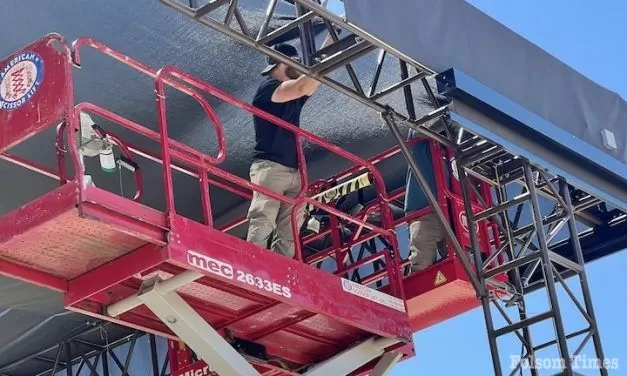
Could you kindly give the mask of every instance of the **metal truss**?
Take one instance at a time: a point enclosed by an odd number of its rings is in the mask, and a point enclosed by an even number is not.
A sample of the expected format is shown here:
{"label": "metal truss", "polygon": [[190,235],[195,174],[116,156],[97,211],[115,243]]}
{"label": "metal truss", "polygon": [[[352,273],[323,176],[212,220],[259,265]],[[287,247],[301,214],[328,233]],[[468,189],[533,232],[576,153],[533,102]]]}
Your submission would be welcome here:
{"label": "metal truss", "polygon": [[[278,0],[267,0],[265,18],[256,34],[250,29],[259,22],[245,17],[248,12],[243,12],[241,3],[237,1],[217,0],[160,0],[166,4],[199,22],[234,39],[239,42],[318,80],[330,87],[372,108],[378,112],[388,112],[393,119],[449,146],[453,145],[450,140],[425,126],[426,121],[444,115],[445,109],[441,108],[421,119],[415,119],[415,113],[390,108],[382,99],[402,90],[407,93],[411,84],[420,80],[426,85],[426,76],[436,73],[431,69],[328,10],[316,0],[294,0],[289,2],[294,4],[294,15],[292,20],[270,31],[269,25],[275,19]],[[283,36],[298,30],[302,60],[298,62],[270,48]],[[376,62],[370,74],[372,79],[367,88],[358,78],[351,63],[367,55],[371,55],[376,51]],[[381,89],[379,85],[382,70],[387,58],[397,60],[401,75],[400,80]],[[320,19],[335,42],[323,48],[316,47],[314,21]],[[342,68],[346,69],[351,83],[342,83],[331,77],[337,71]],[[231,27],[235,18],[238,27]]]}
{"label": "metal truss", "polygon": [[[138,347],[137,340],[148,334],[116,325],[109,322],[104,322],[88,326],[86,329],[74,334],[58,344],[33,354],[0,368],[0,375],[4,376],[23,375],[27,372],[33,376],[51,376],[55,375],[76,376],[86,375],[95,376],[108,376],[112,374],[119,374],[127,376],[132,376],[129,370],[133,357]],[[169,357],[162,353],[164,362],[159,362],[158,350],[156,345],[157,339],[155,335],[149,334],[151,374],[148,370],[141,375],[162,376],[170,376]],[[124,357],[117,355],[114,350],[128,343],[128,349]]]}
{"label": "metal truss", "polygon": [[[385,115],[386,122],[403,148],[404,141],[396,124],[400,123],[447,146],[457,148],[452,139],[452,132],[445,121],[439,121],[442,132],[431,129],[428,124],[443,117],[448,111],[446,105],[440,106],[425,77],[435,72],[414,59],[399,51],[328,10],[318,2],[310,0],[293,0],[295,18],[290,22],[268,33],[268,26],[275,15],[278,0],[268,0],[265,18],[257,34],[252,33],[249,26],[254,24],[253,20],[247,21],[238,1],[202,1],[160,0],[166,4],[182,12],[195,20],[295,69],[316,79],[330,87],[364,104]],[[488,293],[480,290],[479,282],[472,272],[469,258],[460,245],[432,193],[429,200],[446,230],[447,239],[451,244],[479,295]],[[279,53],[271,48],[272,43],[279,37],[297,28],[300,30],[300,45],[303,58],[301,63]],[[369,89],[364,90],[355,73],[351,62],[375,50],[379,50]],[[435,110],[420,118],[416,117],[410,84],[420,80]],[[400,75],[399,81],[381,90],[377,89],[386,57],[398,59]],[[313,38],[314,32],[311,21],[316,17],[323,21],[334,42],[323,48],[317,48]],[[406,115],[380,100],[385,97],[402,90],[405,98]],[[342,67],[347,68],[353,87],[341,83],[329,76]],[[337,34],[337,29],[345,31],[349,34],[341,37]],[[231,27],[234,16],[238,25],[237,29]],[[415,174],[420,172],[416,169],[412,168]],[[408,155],[405,149],[402,154]]]}
{"label": "metal truss", "polygon": [[[404,125],[455,150],[459,147],[454,141],[454,136],[449,124],[443,118],[449,109],[437,99],[427,81],[427,76],[436,73],[424,65],[328,10],[319,2],[311,0],[298,0],[290,1],[294,6],[293,20],[269,32],[269,25],[275,16],[278,0],[268,0],[266,9],[265,18],[256,34],[251,32],[251,25],[255,25],[256,20],[247,20],[239,1],[208,1],[160,0],[195,20],[295,69],[317,79],[322,83],[364,104],[381,113],[403,150],[403,155],[409,155],[398,125]],[[476,277],[472,272],[471,261],[461,246],[432,193],[428,195],[429,201],[443,224],[446,236],[479,295],[486,295],[488,290],[482,290]],[[302,61],[298,62],[275,51],[271,46],[280,37],[295,30],[299,31]],[[350,63],[374,51],[378,51],[369,88],[365,90]],[[434,110],[417,119],[411,84],[420,81]],[[399,81],[383,89],[377,90],[385,61],[391,58],[398,60],[399,72]],[[323,48],[316,48],[312,23],[314,19],[322,20],[334,42]],[[402,90],[405,100],[405,111],[390,106],[382,99]],[[341,68],[347,69],[352,85],[341,83],[330,76]],[[415,166],[411,169],[417,177],[420,170]],[[238,27],[231,26],[235,18]],[[338,35],[337,30],[345,31],[347,35],[342,32]],[[413,161],[409,158],[410,167]]]}
{"label": "metal truss", "polygon": [[[563,360],[564,374],[573,375],[573,362],[592,338],[597,359],[604,359],[584,268],[585,262],[579,240],[578,223],[593,227],[624,219],[624,213],[604,218],[589,210],[602,204],[600,200],[571,187],[560,177],[553,177],[489,141],[469,133],[445,120],[448,108],[437,100],[425,77],[434,74],[432,70],[326,9],[318,2],[311,0],[293,0],[295,15],[291,21],[269,32],[269,27],[279,0],[268,1],[264,22],[257,33],[252,33],[237,1],[215,0],[211,2],[160,0],[168,5],[241,43],[277,60],[378,111],[401,147],[401,151],[444,227],[446,238],[461,262],[482,303],[496,375],[503,375],[496,339],[512,332],[521,341],[524,351],[520,363],[532,362],[538,351],[556,345]],[[472,249],[463,249],[455,235],[404,142],[399,125],[404,125],[454,150],[462,186],[471,237]],[[586,328],[569,334],[565,330],[557,294],[557,285],[562,286],[587,322]],[[490,244],[501,244],[486,260],[482,258],[475,229],[479,220],[498,224],[501,236]],[[303,59],[298,63],[269,48],[280,36],[298,29]],[[496,193],[497,204],[481,212],[474,212],[469,198],[476,193],[470,179],[478,179],[490,184]],[[534,288],[545,287],[549,297],[549,307],[545,312],[532,316],[526,309],[524,295],[531,290],[531,280]],[[370,85],[366,90],[359,80],[351,63],[375,50],[378,51]],[[426,94],[434,110],[425,116],[417,118],[410,84],[422,81]],[[389,56],[399,60],[400,81],[380,90],[378,85],[384,63]],[[551,319],[555,330],[555,339],[541,344],[532,342],[530,326]],[[322,49],[316,47],[312,22],[320,18],[335,42]],[[405,111],[390,107],[383,98],[402,89],[405,99]],[[505,272],[510,279],[502,288],[508,292],[504,295],[489,293],[488,286],[496,284],[494,277]],[[567,276],[577,276],[583,293],[582,304],[564,281]],[[342,83],[329,76],[341,68],[347,69],[351,84]],[[551,250],[569,242],[575,258],[569,259]],[[492,315],[492,305],[503,317],[508,325],[496,329]],[[552,212],[544,216],[539,198],[553,200],[555,204]],[[579,348],[570,353],[567,341],[586,334]],[[511,184],[522,185],[523,191],[513,199],[507,187]],[[531,209],[525,225],[523,210],[525,203]],[[363,245],[357,258],[363,258],[370,245]],[[510,318],[507,309],[517,310],[518,320]],[[337,29],[347,30],[348,35],[337,36]],[[233,17],[237,21],[238,29],[231,27]],[[540,374],[533,366],[530,371],[533,376]],[[565,232],[567,236],[559,242],[559,235]],[[519,373],[522,367],[517,367],[511,374]],[[351,278],[360,279],[357,270]],[[607,370],[601,367],[601,375],[607,375]]]}
{"label": "metal truss", "polygon": [[[541,373],[535,366],[539,351],[556,345],[562,360],[563,375],[573,375],[579,355],[592,338],[596,359],[600,360],[599,369],[600,375],[607,375],[599,333],[585,271],[585,263],[580,245],[574,207],[571,197],[572,191],[565,180],[520,160],[517,169],[502,175],[498,170],[502,166],[496,166],[497,186],[497,206],[481,212],[474,212],[468,203],[473,187],[467,171],[460,163],[457,168],[464,187],[463,191],[473,248],[478,249],[478,241],[475,229],[480,220],[493,220],[500,226],[503,245],[488,260],[482,261],[477,252],[473,252],[480,283],[485,285],[486,280],[502,273],[507,273],[514,289],[505,301],[495,294],[482,298],[495,375],[503,375],[497,341],[500,337],[513,333],[521,342],[523,349],[519,362],[510,374],[522,374],[523,368],[535,376]],[[548,296],[548,308],[544,311],[533,315],[528,313],[524,297],[530,276],[535,273],[540,273]],[[567,333],[561,310],[557,290],[558,286],[562,287],[586,322],[583,329]],[[551,319],[555,332],[554,340],[538,344],[531,338],[532,326]],[[565,236],[571,244],[576,258],[571,260],[552,251],[552,245],[559,235]],[[578,298],[568,285],[562,275],[566,270],[577,277],[583,296]],[[490,302],[505,321],[506,325],[495,328]],[[522,185],[523,190],[513,198],[508,198],[511,184]],[[570,351],[569,341],[584,336],[574,351]],[[497,264],[492,262],[501,254],[505,255],[505,263]],[[513,319],[507,311],[513,309],[517,311],[518,319]],[[524,221],[523,209],[525,205],[530,209]]]}

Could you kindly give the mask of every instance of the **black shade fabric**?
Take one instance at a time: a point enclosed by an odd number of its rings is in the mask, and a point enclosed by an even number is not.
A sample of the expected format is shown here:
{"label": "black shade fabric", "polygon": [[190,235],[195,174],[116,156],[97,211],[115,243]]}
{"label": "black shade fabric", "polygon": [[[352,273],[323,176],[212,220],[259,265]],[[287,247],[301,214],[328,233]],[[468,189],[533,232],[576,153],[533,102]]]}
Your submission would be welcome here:
{"label": "black shade fabric", "polygon": [[[347,20],[372,33],[387,43],[438,72],[454,67],[562,129],[614,158],[623,164],[627,164],[627,102],[617,94],[598,85],[463,0],[396,0],[392,2],[384,0],[345,0]],[[605,129],[613,132],[618,147],[614,152],[604,147],[601,131]]]}

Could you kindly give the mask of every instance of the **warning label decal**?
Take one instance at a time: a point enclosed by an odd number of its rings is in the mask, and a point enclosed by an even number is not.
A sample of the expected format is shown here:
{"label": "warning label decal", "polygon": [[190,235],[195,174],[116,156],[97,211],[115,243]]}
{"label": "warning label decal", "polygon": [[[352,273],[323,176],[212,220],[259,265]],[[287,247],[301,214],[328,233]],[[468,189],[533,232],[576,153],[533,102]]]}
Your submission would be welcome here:
{"label": "warning label decal", "polygon": [[404,302],[400,299],[351,281],[347,279],[341,278],[343,290],[350,293],[375,302],[386,306],[402,312],[406,312]]}
{"label": "warning label decal", "polygon": [[434,282],[434,286],[437,286],[446,282],[447,280],[443,273],[440,271],[438,271]]}

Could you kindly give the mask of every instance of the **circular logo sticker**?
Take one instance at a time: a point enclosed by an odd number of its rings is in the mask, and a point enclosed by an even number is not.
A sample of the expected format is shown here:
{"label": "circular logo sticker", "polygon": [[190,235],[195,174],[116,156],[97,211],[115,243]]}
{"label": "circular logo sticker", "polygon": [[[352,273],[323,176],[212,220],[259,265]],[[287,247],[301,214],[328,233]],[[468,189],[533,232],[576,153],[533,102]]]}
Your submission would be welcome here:
{"label": "circular logo sticker", "polygon": [[[467,216],[465,212],[460,212],[458,216],[459,221],[466,233],[469,233],[469,228],[468,223]],[[475,224],[475,231],[478,235],[479,233],[479,229],[477,224]]]}
{"label": "circular logo sticker", "polygon": [[343,280],[343,284],[345,292],[346,291],[350,291],[352,290],[352,286],[350,282],[351,281],[345,280]]}
{"label": "circular logo sticker", "polygon": [[14,110],[20,108],[30,100],[36,93],[43,79],[44,68],[43,59],[37,54],[33,52],[22,52],[6,63],[0,70],[0,110]]}
{"label": "circular logo sticker", "polygon": [[467,217],[465,212],[460,212],[458,216],[459,221],[465,232],[469,232]]}

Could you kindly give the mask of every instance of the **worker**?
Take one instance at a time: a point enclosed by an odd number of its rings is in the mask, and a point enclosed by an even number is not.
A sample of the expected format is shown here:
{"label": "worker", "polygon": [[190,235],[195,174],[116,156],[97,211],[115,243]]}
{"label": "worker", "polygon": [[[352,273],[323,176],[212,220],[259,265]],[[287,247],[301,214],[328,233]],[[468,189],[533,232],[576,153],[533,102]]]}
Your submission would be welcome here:
{"label": "worker", "polygon": [[[435,263],[437,259],[439,243],[443,241],[443,231],[441,222],[434,211],[409,223],[408,227],[409,233],[409,259],[411,263],[410,269],[410,273],[422,270]],[[410,150],[415,161],[434,195],[437,197],[437,189],[431,152],[428,139],[424,139],[414,144]],[[414,176],[410,169],[408,169],[406,191],[404,207],[406,213],[417,211],[425,208],[430,204],[422,188]],[[416,136],[415,131],[411,130],[409,139],[413,139]]]}
{"label": "worker", "polygon": [[[286,197],[295,198],[300,191],[302,182],[300,178],[296,139],[293,132],[257,116],[253,116],[256,141],[253,160],[250,169],[250,179],[252,183],[257,184]],[[299,128],[301,111],[304,105],[319,86],[319,82],[313,78],[300,74],[297,70],[271,58],[267,58],[267,65],[261,73],[266,77],[257,90],[252,103],[256,107],[280,118]],[[248,211],[249,224],[247,241],[289,257],[294,257],[294,233],[292,228],[291,215],[293,207],[253,190],[252,201]],[[297,61],[301,61],[296,48],[286,43],[274,45],[274,50]],[[296,217],[298,221],[296,228],[300,229],[304,220],[304,206],[300,205]],[[327,46],[332,40],[329,35],[324,41],[322,47]]]}

